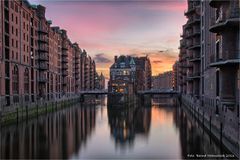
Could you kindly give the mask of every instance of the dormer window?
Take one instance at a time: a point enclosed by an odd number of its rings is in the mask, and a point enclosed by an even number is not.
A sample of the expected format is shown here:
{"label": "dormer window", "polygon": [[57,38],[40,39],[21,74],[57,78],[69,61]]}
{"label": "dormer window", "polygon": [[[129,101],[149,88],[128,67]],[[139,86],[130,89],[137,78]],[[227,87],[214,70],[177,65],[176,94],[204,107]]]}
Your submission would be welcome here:
{"label": "dormer window", "polygon": [[124,68],[125,66],[125,62],[121,62],[120,65],[121,68]]}

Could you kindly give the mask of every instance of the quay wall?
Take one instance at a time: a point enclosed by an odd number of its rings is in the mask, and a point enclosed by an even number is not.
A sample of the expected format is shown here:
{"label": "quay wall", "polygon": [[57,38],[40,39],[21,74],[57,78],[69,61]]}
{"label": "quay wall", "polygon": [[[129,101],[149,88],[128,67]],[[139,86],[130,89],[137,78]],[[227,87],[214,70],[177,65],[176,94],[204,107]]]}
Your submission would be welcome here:
{"label": "quay wall", "polygon": [[239,158],[239,153],[240,147],[239,149],[240,144],[239,139],[239,130],[234,131],[237,133],[233,133],[231,129],[230,130],[228,125],[226,127],[227,121],[225,125],[224,121],[220,121],[219,118],[221,117],[210,112],[210,114],[206,108],[207,107],[202,106],[201,103],[195,100],[189,96],[187,95],[182,95],[181,98],[181,106],[182,106],[188,110],[207,130],[207,131],[227,149]]}
{"label": "quay wall", "polygon": [[[27,120],[30,118],[32,118],[42,114],[45,114],[49,112],[53,112],[59,109],[70,106],[71,105],[79,102],[80,100],[79,96],[78,95],[71,97],[67,97],[60,99],[48,101],[40,100],[36,101],[33,103],[31,102],[27,103],[23,101],[15,105],[7,106],[3,105],[5,104],[0,104],[0,126],[3,125],[5,125],[13,123],[17,123],[22,121]],[[1,101],[1,96],[0,99]]]}

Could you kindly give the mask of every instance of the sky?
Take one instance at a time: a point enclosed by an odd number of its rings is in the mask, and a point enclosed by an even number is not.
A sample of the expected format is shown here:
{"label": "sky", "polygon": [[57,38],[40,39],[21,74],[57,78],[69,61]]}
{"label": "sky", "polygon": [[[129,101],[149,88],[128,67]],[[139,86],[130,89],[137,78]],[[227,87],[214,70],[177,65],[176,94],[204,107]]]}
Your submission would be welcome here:
{"label": "sky", "polygon": [[40,4],[46,7],[46,17],[53,22],[52,26],[59,26],[63,29],[66,29],[69,37],[72,42],[77,42],[81,48],[86,50],[89,55],[95,60],[98,73],[102,72],[107,77],[109,77],[109,68],[113,62],[115,55],[149,56],[152,66],[152,70],[153,76],[163,72],[171,70],[173,63],[177,60],[180,35],[182,31],[182,25],[186,22],[186,18],[184,16],[184,10],[186,10],[187,6],[186,0],[83,0],[67,0],[29,0],[30,3],[35,4]]}

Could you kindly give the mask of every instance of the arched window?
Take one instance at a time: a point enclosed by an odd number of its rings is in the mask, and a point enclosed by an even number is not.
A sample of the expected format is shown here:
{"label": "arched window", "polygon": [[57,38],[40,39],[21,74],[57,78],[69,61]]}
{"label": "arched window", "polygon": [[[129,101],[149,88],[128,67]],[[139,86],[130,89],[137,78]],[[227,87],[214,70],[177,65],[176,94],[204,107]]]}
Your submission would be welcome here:
{"label": "arched window", "polygon": [[18,94],[19,92],[19,73],[18,68],[15,64],[13,71],[12,84],[13,95],[14,94]]}
{"label": "arched window", "polygon": [[29,71],[27,67],[24,72],[24,93],[27,94],[29,93]]}

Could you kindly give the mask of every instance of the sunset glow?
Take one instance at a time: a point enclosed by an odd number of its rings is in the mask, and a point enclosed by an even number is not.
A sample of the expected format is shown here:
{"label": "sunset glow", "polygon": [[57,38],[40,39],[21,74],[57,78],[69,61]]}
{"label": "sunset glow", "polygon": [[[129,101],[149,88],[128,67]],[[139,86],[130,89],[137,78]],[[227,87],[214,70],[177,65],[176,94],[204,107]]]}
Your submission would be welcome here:
{"label": "sunset glow", "polygon": [[69,2],[57,1],[50,1],[30,0],[31,3],[36,4],[41,4],[46,6],[46,17],[53,22],[53,26],[57,25],[64,29],[66,29],[72,42],[78,42],[81,48],[86,50],[95,60],[97,65],[97,72],[103,72],[108,78],[109,74],[109,67],[113,62],[114,55],[120,55],[120,54],[140,56],[148,55],[152,63],[152,69],[153,75],[172,69],[172,65],[177,59],[179,42],[182,25],[186,20],[183,13],[186,8],[186,4],[185,0],[177,0],[171,1],[159,0],[158,2],[136,1],[132,2],[110,1],[109,2],[103,1],[95,2],[97,1],[73,1]]}

